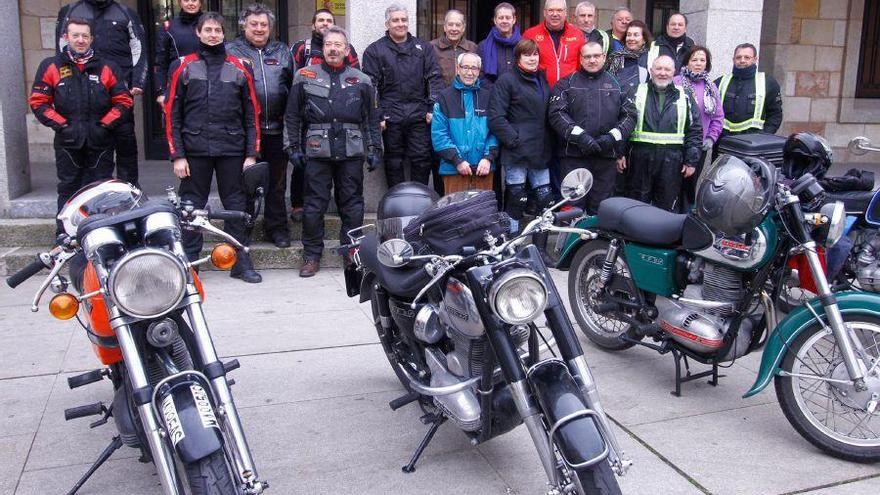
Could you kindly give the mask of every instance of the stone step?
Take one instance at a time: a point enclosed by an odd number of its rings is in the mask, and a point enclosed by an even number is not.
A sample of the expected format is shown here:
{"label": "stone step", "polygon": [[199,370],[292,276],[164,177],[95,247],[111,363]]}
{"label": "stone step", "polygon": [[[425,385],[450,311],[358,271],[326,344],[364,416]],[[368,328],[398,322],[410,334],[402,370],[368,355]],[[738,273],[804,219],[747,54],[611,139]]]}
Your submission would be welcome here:
{"label": "stone step", "polygon": [[[54,219],[40,218],[30,218],[28,219],[0,219],[0,247],[26,247],[49,248],[54,241],[55,223]],[[339,240],[340,219],[337,215],[327,214],[325,218],[325,239]],[[259,242],[266,241],[263,228],[264,219],[260,216],[257,220],[253,233],[253,242]],[[302,223],[288,221],[292,241],[302,240]],[[376,219],[375,214],[367,214],[364,220],[365,224],[375,223]],[[217,242],[220,238],[212,234],[205,234],[206,242]],[[222,221],[214,221],[215,226],[222,227]]]}
{"label": "stone step", "polygon": [[[251,245],[250,252],[256,269],[299,269],[302,263],[303,243],[296,241],[288,248],[278,248],[268,242],[256,242]],[[0,276],[9,276],[33,261],[38,253],[47,248],[29,247],[0,248]],[[342,258],[334,253],[332,249],[339,245],[338,241],[328,240],[325,245],[321,261],[321,267],[342,267]],[[207,256],[213,246],[211,243],[206,242],[202,255]],[[202,269],[214,269],[211,264],[202,265]],[[43,271],[41,277],[45,277],[48,271]],[[38,279],[41,275],[34,276]]]}

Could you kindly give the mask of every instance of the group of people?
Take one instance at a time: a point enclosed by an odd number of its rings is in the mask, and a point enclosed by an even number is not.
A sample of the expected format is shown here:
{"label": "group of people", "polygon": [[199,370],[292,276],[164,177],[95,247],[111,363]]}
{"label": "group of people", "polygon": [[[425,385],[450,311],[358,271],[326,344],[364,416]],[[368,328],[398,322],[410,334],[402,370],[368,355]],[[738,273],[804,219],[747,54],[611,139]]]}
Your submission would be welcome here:
{"label": "group of people", "polygon": [[[389,188],[408,179],[428,184],[431,177],[438,193],[493,188],[516,229],[527,211],[538,211],[555,200],[561,175],[580,166],[593,172],[594,186],[583,205],[592,214],[609,195],[626,195],[669,210],[686,209],[693,200],[693,185],[705,158],[723,134],[776,132],[782,121],[781,89],[772,77],[757,70],[757,49],[747,42],[735,48],[733,73],[711,81],[711,52],[687,37],[687,18],[678,12],[669,17],[663,34],[654,39],[644,22],[634,20],[629,8],[616,9],[607,32],[596,27],[596,6],[586,1],[577,4],[571,23],[566,0],[545,0],[542,22],[520,33],[513,4],[497,4],[488,36],[478,44],[466,39],[465,15],[455,9],[446,13],[441,37],[428,42],[410,34],[410,12],[395,3],[385,10],[386,33],[358,55],[328,9],[314,12],[311,37],[289,46],[272,38],[275,21],[273,10],[259,3],[244,8],[239,18],[240,36],[227,43],[223,17],[203,10],[202,0],[179,0],[180,13],[162,24],[155,47],[155,77],[174,173],[181,180],[180,196],[200,208],[206,204],[215,173],[224,209],[247,210],[241,172],[260,160],[270,163],[264,225],[266,236],[278,247],[290,246],[287,203],[288,163],[293,165],[290,177],[290,217],[303,223],[304,261],[299,274],[308,278],[320,269],[325,217],[332,191],[341,217],[340,240],[364,221],[363,174],[383,165]],[[142,93],[147,75],[142,27],[135,13],[115,0],[77,0],[60,11],[58,54],[41,63],[29,102],[39,121],[55,130],[59,208],[85,182],[112,177],[115,150],[117,178],[137,184],[136,144],[133,131],[132,96]],[[262,280],[245,253],[230,274],[251,283]],[[188,231],[184,240],[188,256],[197,258],[203,240]],[[225,229],[244,244],[248,242],[245,225],[228,220]]]}

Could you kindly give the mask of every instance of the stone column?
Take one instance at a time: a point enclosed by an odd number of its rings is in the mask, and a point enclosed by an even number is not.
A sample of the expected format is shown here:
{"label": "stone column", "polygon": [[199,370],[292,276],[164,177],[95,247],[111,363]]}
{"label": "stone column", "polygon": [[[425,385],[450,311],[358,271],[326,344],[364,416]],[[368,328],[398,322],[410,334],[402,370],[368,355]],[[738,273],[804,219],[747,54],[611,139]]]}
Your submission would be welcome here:
{"label": "stone column", "polygon": [[0,216],[8,216],[10,200],[23,194],[30,190],[28,143],[25,116],[28,110],[25,99],[26,92],[20,70],[25,69],[22,54],[21,29],[18,1],[0,1],[0,46],[4,47],[5,57],[5,66],[8,70],[0,71]]}
{"label": "stone column", "polygon": [[734,47],[741,43],[751,43],[760,48],[762,22],[763,0],[680,0],[680,10],[689,18],[688,34],[697,43],[706,46],[712,53],[713,76],[718,76],[731,71]]}

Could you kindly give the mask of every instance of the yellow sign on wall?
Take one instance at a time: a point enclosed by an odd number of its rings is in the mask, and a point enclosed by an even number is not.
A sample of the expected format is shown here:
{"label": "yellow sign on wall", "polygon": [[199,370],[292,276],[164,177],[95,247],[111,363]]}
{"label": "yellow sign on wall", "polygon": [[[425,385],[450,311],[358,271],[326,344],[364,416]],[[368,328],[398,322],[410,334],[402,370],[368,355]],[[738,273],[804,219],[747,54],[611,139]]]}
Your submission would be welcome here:
{"label": "yellow sign on wall", "polygon": [[345,15],[345,0],[316,0],[316,9],[325,9],[329,10],[336,16]]}

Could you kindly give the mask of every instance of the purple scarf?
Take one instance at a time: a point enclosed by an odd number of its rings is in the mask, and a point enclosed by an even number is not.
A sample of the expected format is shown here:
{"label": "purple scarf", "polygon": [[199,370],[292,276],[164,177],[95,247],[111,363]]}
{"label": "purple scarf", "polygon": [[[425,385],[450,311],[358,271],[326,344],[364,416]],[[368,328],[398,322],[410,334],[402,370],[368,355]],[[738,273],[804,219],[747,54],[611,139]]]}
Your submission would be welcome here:
{"label": "purple scarf", "polygon": [[501,36],[496,27],[493,26],[490,31],[486,39],[482,56],[482,64],[485,74],[497,75],[498,50],[497,46],[500,45],[513,47],[520,41],[521,37],[520,31],[518,26],[514,26],[513,33],[508,39]]}

